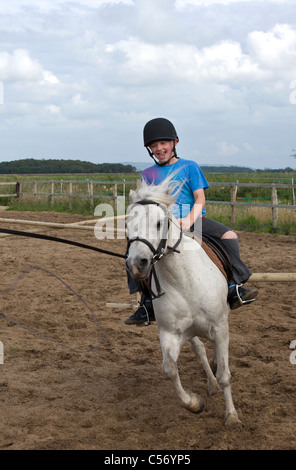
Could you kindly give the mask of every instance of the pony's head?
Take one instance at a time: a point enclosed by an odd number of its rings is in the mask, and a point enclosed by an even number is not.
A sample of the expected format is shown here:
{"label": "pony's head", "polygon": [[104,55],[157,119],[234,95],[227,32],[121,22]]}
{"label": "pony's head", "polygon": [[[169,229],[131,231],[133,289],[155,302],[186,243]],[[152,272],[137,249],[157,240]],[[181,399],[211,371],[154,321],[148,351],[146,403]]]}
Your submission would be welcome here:
{"label": "pony's head", "polygon": [[[144,279],[148,277],[152,265],[162,257],[166,248],[169,229],[169,207],[174,204],[177,192],[176,188],[180,185],[173,182],[173,175],[168,178],[158,185],[151,184],[149,185],[143,180],[138,189],[130,192],[130,205],[128,211],[128,215],[126,223],[128,241],[128,247],[127,266],[132,276],[137,279]],[[178,235],[181,234],[179,229]]]}

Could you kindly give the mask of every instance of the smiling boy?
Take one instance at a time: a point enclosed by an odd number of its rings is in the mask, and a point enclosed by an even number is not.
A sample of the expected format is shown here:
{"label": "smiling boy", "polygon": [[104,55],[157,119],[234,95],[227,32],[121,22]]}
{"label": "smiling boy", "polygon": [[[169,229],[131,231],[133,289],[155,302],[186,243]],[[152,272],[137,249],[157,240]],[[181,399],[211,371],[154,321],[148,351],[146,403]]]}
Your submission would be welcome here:
{"label": "smiling boy", "polygon": [[[178,220],[183,231],[193,231],[195,222],[201,217],[203,233],[214,239],[224,249],[227,254],[232,266],[232,279],[229,285],[228,302],[232,310],[252,302],[258,294],[258,289],[245,289],[242,285],[251,277],[251,272],[241,259],[238,238],[235,232],[228,227],[206,216],[205,203],[206,203],[205,192],[209,185],[200,168],[196,162],[178,157],[176,149],[179,139],[174,126],[170,121],[164,118],[156,118],[146,124],[143,131],[144,145],[155,164],[143,171],[142,178],[149,184],[159,184],[170,175],[174,175],[172,180],[180,182],[180,190],[177,194],[175,206],[172,213]],[[137,324],[146,323],[148,314],[150,321],[154,320],[152,301],[142,292],[141,305],[137,311],[124,322],[128,324]],[[139,292],[139,287],[137,282],[128,276],[128,282],[130,293]]]}

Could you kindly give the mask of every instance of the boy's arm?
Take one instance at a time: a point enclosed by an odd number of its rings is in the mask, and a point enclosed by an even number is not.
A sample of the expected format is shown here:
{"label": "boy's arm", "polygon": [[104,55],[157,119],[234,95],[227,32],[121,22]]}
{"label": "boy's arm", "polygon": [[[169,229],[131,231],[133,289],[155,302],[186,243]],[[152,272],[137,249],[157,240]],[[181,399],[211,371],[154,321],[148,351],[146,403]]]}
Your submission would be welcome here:
{"label": "boy's arm", "polygon": [[194,191],[193,192],[195,202],[190,212],[186,217],[179,219],[179,222],[181,227],[183,231],[188,231],[190,228],[201,214],[206,202],[205,197],[204,189],[198,189]]}

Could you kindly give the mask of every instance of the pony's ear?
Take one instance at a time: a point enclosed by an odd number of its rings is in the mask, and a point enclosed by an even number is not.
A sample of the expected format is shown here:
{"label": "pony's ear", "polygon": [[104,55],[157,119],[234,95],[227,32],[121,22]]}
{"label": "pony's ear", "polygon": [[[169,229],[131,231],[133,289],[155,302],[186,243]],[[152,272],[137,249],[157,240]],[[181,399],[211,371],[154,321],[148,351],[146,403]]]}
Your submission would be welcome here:
{"label": "pony's ear", "polygon": [[129,200],[132,205],[135,202],[136,198],[136,191],[132,190],[130,190],[129,195]]}
{"label": "pony's ear", "polygon": [[[172,192],[172,187],[173,185],[166,187],[166,189],[165,194],[170,195]],[[174,190],[174,187],[173,188]]]}

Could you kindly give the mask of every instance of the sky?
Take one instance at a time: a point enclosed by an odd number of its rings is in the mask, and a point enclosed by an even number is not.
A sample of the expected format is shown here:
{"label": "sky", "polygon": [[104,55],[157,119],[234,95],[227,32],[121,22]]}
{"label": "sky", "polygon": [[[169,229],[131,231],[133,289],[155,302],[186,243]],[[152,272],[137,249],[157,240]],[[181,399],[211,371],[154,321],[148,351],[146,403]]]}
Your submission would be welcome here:
{"label": "sky", "polygon": [[55,0],[0,0],[0,161],[10,161],[27,158],[53,159],[75,159],[97,163],[153,162],[143,145],[143,128],[146,122],[157,117],[165,117],[173,122],[179,136],[178,155],[204,165],[239,165],[256,169],[296,167],[296,159],[291,157],[296,146],[295,118],[296,112],[296,0]]}

